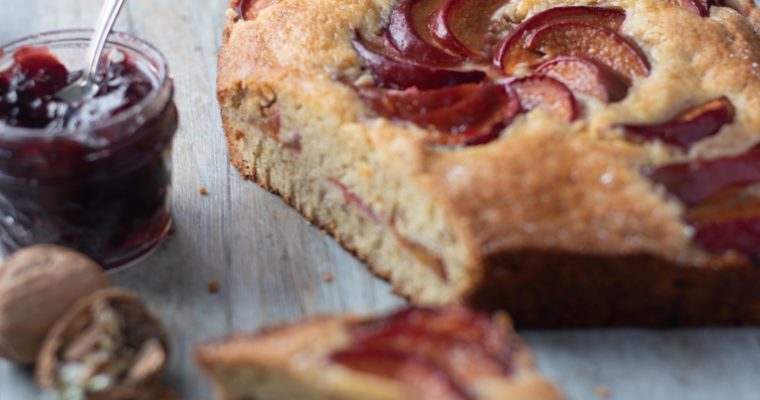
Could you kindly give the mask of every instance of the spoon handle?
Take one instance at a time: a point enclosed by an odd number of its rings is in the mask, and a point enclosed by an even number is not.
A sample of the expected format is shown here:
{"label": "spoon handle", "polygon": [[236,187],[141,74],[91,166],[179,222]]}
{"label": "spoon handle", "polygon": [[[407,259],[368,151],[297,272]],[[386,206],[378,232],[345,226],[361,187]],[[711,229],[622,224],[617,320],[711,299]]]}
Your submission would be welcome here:
{"label": "spoon handle", "polygon": [[92,82],[95,78],[97,67],[107,39],[123,6],[124,0],[105,0],[102,7],[90,44],[87,51],[87,57],[88,63],[83,72],[83,76],[88,82]]}

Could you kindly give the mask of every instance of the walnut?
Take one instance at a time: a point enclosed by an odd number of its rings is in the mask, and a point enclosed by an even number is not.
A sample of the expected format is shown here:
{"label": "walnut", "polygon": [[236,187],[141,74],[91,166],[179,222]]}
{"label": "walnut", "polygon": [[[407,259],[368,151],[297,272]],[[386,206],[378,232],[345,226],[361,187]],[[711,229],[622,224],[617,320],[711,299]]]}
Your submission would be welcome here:
{"label": "walnut", "polygon": [[138,296],[130,291],[119,289],[103,289],[76,303],[54,326],[48,335],[39,356],[36,374],[37,381],[42,387],[56,391],[62,400],[126,400],[171,399],[175,396],[160,383],[168,358],[168,343],[166,334],[160,322],[145,306]]}
{"label": "walnut", "polygon": [[0,356],[19,363],[34,363],[45,336],[58,317],[77,301],[101,288],[109,287],[109,280],[99,265],[82,254],[62,247],[51,245],[37,245],[20,250],[9,257],[0,267]]}

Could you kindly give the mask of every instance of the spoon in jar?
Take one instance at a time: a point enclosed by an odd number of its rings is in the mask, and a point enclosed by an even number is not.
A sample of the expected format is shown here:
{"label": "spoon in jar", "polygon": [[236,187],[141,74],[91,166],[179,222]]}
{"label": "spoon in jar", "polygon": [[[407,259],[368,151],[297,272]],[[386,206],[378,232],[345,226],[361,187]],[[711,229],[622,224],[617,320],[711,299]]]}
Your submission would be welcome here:
{"label": "spoon in jar", "polygon": [[88,63],[82,72],[82,76],[56,93],[58,98],[69,103],[75,103],[95,95],[98,91],[99,87],[97,83],[97,70],[102,53],[109,35],[124,4],[125,0],[105,0],[101,9],[100,14],[87,50],[87,58]]}

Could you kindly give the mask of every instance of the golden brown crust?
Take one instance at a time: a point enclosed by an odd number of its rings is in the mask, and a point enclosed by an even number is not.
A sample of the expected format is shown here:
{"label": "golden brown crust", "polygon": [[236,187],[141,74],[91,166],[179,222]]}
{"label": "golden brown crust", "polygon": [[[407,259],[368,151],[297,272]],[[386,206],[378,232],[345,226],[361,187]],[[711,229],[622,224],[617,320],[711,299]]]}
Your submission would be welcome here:
{"label": "golden brown crust", "polygon": [[[572,261],[580,273],[601,259],[622,267],[610,272],[610,282],[639,281],[640,268],[658,276],[647,284],[671,283],[682,273],[678,269],[709,268],[732,277],[738,265],[750,272],[750,260],[735,254],[718,256],[705,253],[692,244],[690,228],[682,222],[683,207],[638,173],[642,167],[701,157],[709,158],[739,153],[755,145],[760,135],[760,69],[760,11],[745,0],[730,2],[735,9],[714,6],[709,19],[692,15],[672,1],[653,0],[585,1],[532,0],[510,2],[503,11],[516,22],[547,8],[560,5],[583,4],[622,7],[628,12],[623,32],[637,41],[653,65],[651,76],[636,81],[625,101],[605,107],[593,102],[586,105],[586,116],[572,125],[561,124],[539,110],[517,119],[497,141],[483,146],[451,150],[428,147],[421,129],[372,117],[354,92],[337,79],[356,79],[362,75],[360,60],[349,43],[354,31],[375,32],[389,12],[390,0],[313,1],[281,0],[263,9],[251,21],[230,20],[219,60],[219,96],[232,162],[245,176],[276,193],[368,262],[372,270],[390,279],[398,291],[418,302],[452,302],[488,298],[492,307],[522,303],[526,311],[517,313],[516,321],[555,326],[573,322],[542,309],[545,324],[530,318],[530,301],[483,294],[495,272],[520,263],[518,255],[539,253],[580,255]],[[251,137],[261,135],[263,142],[283,143],[282,134],[301,133],[305,144],[316,140],[307,129],[313,120],[334,127],[320,135],[340,136],[347,145],[338,152],[361,154],[360,142],[370,143],[375,159],[371,165],[407,178],[404,184],[417,186],[426,198],[433,199],[443,221],[454,233],[461,258],[450,262],[465,271],[452,280],[457,286],[446,293],[422,294],[409,287],[340,229],[342,219],[325,217],[298,193],[298,185],[308,185],[300,179],[299,163],[309,164],[283,146],[285,165],[252,165],[252,158],[262,157],[260,142],[254,146]],[[737,108],[736,121],[686,154],[656,144],[638,145],[622,140],[618,123],[655,123],[671,117],[684,109],[724,94]],[[631,315],[628,323],[667,324],[682,320],[690,324],[756,322],[760,312],[754,307],[760,296],[747,292],[729,302],[705,276],[692,283],[714,289],[699,294],[720,310],[737,303],[747,303],[728,318],[705,310],[701,318],[687,315],[647,319]],[[386,205],[387,199],[373,201],[377,194],[352,181],[348,185],[379,215],[391,215],[404,207]],[[584,320],[578,324],[626,323],[626,306],[613,318],[601,312],[593,321]],[[652,287],[630,284],[633,298],[646,299]],[[663,303],[663,315],[690,311]],[[269,122],[275,112],[283,120],[275,133]],[[753,284],[760,284],[760,278],[753,272],[739,273]],[[503,282],[500,290],[509,291],[519,287],[516,282]],[[555,273],[544,264],[544,281],[551,281]],[[414,225],[401,223],[401,232],[415,232]],[[648,255],[643,267],[637,265],[640,253]],[[542,290],[538,278],[531,288]],[[565,289],[572,290],[572,280],[567,280]],[[540,264],[533,255],[529,263]],[[456,256],[444,253],[446,261]],[[547,255],[546,263],[557,259]]]}

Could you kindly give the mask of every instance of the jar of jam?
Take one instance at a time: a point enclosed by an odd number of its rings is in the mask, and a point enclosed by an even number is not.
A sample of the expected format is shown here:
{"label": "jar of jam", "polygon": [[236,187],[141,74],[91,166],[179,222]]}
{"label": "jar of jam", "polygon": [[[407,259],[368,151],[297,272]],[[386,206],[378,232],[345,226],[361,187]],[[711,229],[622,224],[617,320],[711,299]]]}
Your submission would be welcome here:
{"label": "jar of jam", "polygon": [[169,231],[171,223],[170,198],[172,139],[177,129],[178,115],[173,99],[173,82],[162,54],[151,45],[130,35],[115,33],[111,35],[98,70],[98,93],[92,97],[77,103],[68,103],[56,97],[57,92],[80,76],[91,31],[70,30],[42,34],[18,40],[0,48],[0,241],[5,252],[38,243],[54,243],[77,249],[109,268],[119,267],[136,260],[156,247]]}

